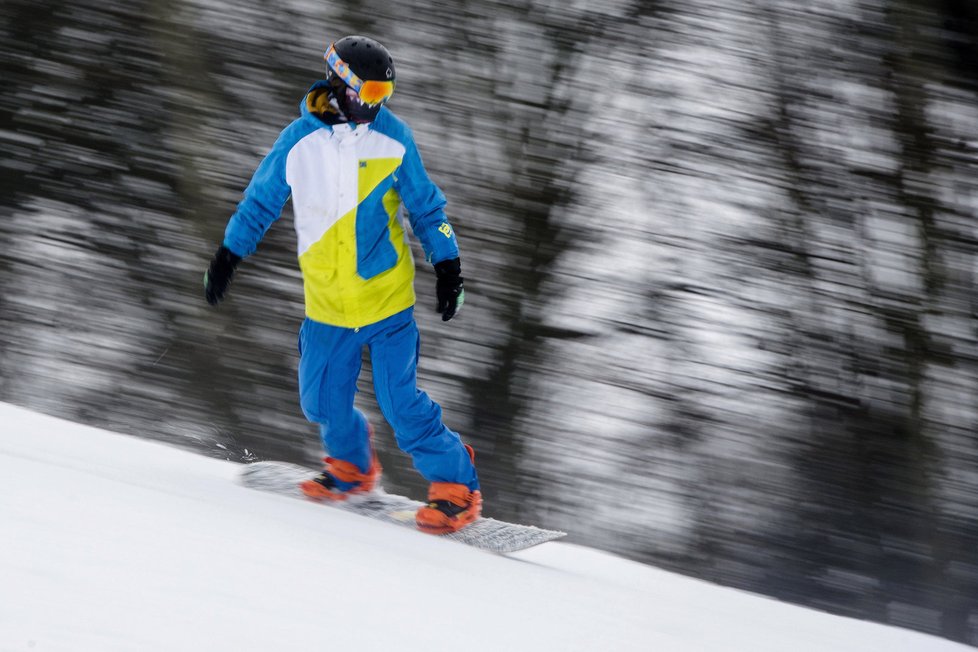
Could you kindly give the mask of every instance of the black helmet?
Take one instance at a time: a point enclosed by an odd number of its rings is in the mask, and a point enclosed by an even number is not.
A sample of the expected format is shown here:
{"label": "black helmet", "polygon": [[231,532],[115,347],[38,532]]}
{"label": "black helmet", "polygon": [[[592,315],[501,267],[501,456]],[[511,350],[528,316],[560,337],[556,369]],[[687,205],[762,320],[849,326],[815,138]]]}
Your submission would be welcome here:
{"label": "black helmet", "polygon": [[342,111],[349,120],[361,123],[370,122],[375,118],[381,107],[390,97],[394,91],[395,71],[393,60],[388,50],[379,42],[363,36],[347,36],[330,45],[324,56],[327,66],[327,76],[333,95]]}

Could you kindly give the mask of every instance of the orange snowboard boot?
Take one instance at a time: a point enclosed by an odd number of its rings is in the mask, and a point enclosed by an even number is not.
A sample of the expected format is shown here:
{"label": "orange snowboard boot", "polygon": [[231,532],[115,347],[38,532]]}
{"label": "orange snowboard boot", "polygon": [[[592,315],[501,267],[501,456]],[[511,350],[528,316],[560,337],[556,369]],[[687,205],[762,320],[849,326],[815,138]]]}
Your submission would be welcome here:
{"label": "orange snowboard boot", "polygon": [[[470,524],[480,517],[482,506],[482,496],[480,490],[471,490],[464,484],[441,482],[433,482],[429,488],[427,505],[418,509],[416,513],[416,525],[419,530],[433,534],[444,534],[454,532]],[[466,449],[474,464],[474,451],[471,446],[465,445]]]}
{"label": "orange snowboard boot", "polygon": [[325,500],[340,501],[345,500],[351,495],[367,493],[373,490],[382,472],[382,468],[375,453],[372,456],[371,465],[367,473],[362,473],[355,464],[343,460],[339,460],[329,457],[325,458],[326,469],[314,478],[301,482],[298,487],[307,497],[317,500]]}
{"label": "orange snowboard boot", "polygon": [[428,504],[418,509],[416,516],[416,524],[419,530],[433,534],[444,534],[457,531],[475,521],[481,514],[482,498],[480,490],[471,491],[461,483],[431,483],[428,494]]}

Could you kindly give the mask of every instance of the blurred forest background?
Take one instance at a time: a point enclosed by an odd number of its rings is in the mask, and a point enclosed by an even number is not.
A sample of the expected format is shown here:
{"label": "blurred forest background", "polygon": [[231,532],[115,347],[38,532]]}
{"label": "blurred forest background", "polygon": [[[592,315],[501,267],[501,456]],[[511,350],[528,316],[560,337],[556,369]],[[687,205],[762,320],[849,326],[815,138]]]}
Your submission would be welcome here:
{"label": "blurred forest background", "polygon": [[[201,276],[251,173],[322,69],[322,50],[349,32],[373,36],[388,45],[398,65],[398,87],[390,107],[412,125],[429,171],[445,192],[461,245],[468,300],[460,318],[443,325],[434,311],[434,274],[418,262],[423,388],[444,406],[448,423],[476,447],[488,515],[569,530],[574,541],[702,578],[838,613],[903,626],[978,645],[978,245],[976,155],[978,144],[978,5],[970,0],[623,0],[408,2],[3,0],[0,103],[0,400],[237,460],[276,458],[318,464],[318,436],[299,411],[295,382],[302,294],[289,208],[241,269],[228,301],[215,311],[203,301]],[[359,402],[377,424],[388,489],[420,496],[424,488],[374,406],[367,364]]]}

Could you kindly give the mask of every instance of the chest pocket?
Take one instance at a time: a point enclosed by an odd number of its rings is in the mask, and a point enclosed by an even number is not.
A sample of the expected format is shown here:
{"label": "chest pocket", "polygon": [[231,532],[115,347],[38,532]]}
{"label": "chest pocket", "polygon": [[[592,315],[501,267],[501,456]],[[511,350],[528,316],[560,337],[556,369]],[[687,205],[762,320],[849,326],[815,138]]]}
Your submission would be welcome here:
{"label": "chest pocket", "polygon": [[398,263],[398,253],[391,240],[391,224],[396,221],[400,202],[399,197],[394,189],[394,173],[400,164],[401,158],[360,160],[359,165],[358,189],[359,199],[356,216],[357,272],[362,279],[370,279],[393,268]]}

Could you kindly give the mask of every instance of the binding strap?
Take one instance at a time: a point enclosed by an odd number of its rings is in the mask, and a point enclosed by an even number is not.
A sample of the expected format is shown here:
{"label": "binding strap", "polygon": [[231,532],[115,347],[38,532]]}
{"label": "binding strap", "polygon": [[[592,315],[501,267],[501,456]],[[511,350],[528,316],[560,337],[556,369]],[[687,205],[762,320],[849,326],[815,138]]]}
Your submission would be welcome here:
{"label": "binding strap", "polygon": [[326,466],[326,471],[339,481],[349,483],[362,483],[371,480],[372,475],[361,472],[356,465],[347,461],[328,457],[325,458]]}

